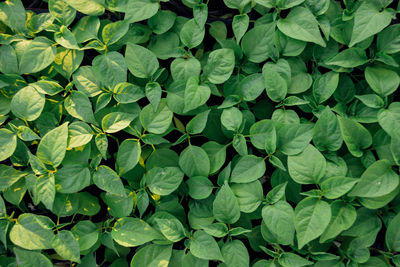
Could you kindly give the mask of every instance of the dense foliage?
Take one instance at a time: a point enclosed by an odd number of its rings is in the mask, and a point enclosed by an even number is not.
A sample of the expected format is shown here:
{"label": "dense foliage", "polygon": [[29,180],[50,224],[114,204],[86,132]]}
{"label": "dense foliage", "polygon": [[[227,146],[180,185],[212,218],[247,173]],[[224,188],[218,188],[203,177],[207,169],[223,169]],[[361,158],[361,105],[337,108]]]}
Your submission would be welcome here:
{"label": "dense foliage", "polygon": [[400,266],[400,104],[399,99],[400,65],[400,5],[391,0],[215,0],[205,3],[201,0],[62,0],[35,1],[6,0],[0,3],[0,266],[29,267],[66,266],[199,267],[208,266],[231,267],[296,267],[312,265],[317,267]]}

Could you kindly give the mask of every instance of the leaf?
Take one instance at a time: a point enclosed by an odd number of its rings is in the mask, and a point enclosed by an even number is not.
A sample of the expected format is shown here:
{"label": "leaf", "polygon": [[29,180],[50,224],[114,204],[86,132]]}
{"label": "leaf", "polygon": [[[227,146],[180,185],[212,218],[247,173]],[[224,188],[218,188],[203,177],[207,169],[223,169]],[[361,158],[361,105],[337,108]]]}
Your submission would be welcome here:
{"label": "leaf", "polygon": [[188,80],[191,76],[195,76],[197,77],[199,76],[201,71],[201,67],[200,63],[197,59],[193,57],[190,57],[186,59],[184,58],[177,58],[173,60],[170,66],[171,74],[173,78],[175,81],[180,80]]}
{"label": "leaf", "polygon": [[56,234],[52,242],[52,245],[54,249],[57,253],[59,255],[63,258],[67,260],[75,261],[76,262],[80,262],[80,250],[78,241],[76,240],[74,236],[71,232],[66,230],[62,230]]}
{"label": "leaf", "polygon": [[[102,31],[102,38],[105,45],[109,46],[115,43],[120,39],[128,32],[129,28],[129,24],[125,21],[118,21],[113,23],[109,23],[105,26],[104,27]],[[110,55],[110,53],[106,54],[104,55]]]}
{"label": "leaf", "polygon": [[10,238],[11,242],[20,247],[30,250],[51,249],[52,247],[52,240],[54,236],[52,228],[55,226],[54,224],[48,217],[29,213],[24,213],[18,217],[18,224],[15,224],[11,229],[10,234]]}
{"label": "leaf", "polygon": [[263,91],[265,88],[265,83],[264,78],[260,73],[256,73],[247,76],[243,79],[240,81],[239,88],[240,94],[244,99],[246,101],[251,101],[255,100],[258,96],[260,96]]}
{"label": "leaf", "polygon": [[145,96],[145,94],[142,89],[142,88],[137,85],[125,82],[116,85],[113,90],[113,96],[116,101],[122,104],[132,103],[136,102]]}
{"label": "leaf", "polygon": [[334,176],[323,181],[320,185],[323,192],[324,197],[328,198],[329,199],[336,199],[342,196],[351,190],[358,181],[357,180],[357,179],[341,176]]}
{"label": "leaf", "polygon": [[148,171],[146,175],[146,183],[152,193],[160,195],[168,195],[175,191],[179,186],[183,180],[184,174],[179,168],[175,167],[167,167],[163,168],[157,167]]}
{"label": "leaf", "polygon": [[208,197],[212,192],[213,188],[213,184],[208,178],[201,176],[196,176],[189,178],[186,182],[186,183],[188,187],[188,193],[192,199],[204,199]]}
{"label": "leaf", "polygon": [[367,197],[373,198],[374,197],[380,197],[390,193],[398,186],[399,182],[399,177],[391,168],[391,164],[388,160],[384,159],[375,162],[369,166],[361,176],[358,182],[352,190],[348,195],[350,196]]}
{"label": "leaf", "polygon": [[323,155],[313,146],[309,145],[304,151],[299,154],[294,156],[290,155],[288,158],[288,170],[291,177],[295,182],[302,184],[318,184],[321,178],[324,176],[326,168],[326,161]]}
{"label": "leaf", "polygon": [[83,93],[79,91],[72,91],[70,95],[66,98],[64,102],[64,106],[68,113],[72,116],[86,122],[90,123],[97,124],[96,120],[94,117],[91,103],[88,97]]}
{"label": "leaf", "polygon": [[120,245],[126,247],[136,247],[161,237],[151,226],[141,219],[129,217],[124,217],[126,218],[121,218],[116,221],[112,230],[111,234],[113,239]]}
{"label": "leaf", "polygon": [[105,10],[103,6],[101,4],[94,0],[62,0],[65,1],[69,5],[74,8],[78,11],[85,14],[93,16],[97,16],[103,14]]}
{"label": "leaf", "polygon": [[127,172],[135,167],[139,161],[141,150],[140,142],[138,140],[130,139],[126,139],[121,143],[119,147],[116,162],[119,176]]}
{"label": "leaf", "polygon": [[199,176],[203,176],[208,177],[210,170],[210,161],[208,156],[206,152],[200,147],[190,145],[185,149],[184,149],[179,157],[179,165],[185,174],[190,177]]}
{"label": "leaf", "polygon": [[329,150],[330,151],[335,151],[339,150],[343,143],[343,139],[338,120],[335,115],[328,106],[322,111],[317,121],[313,130],[313,142],[316,147],[321,151]]}
{"label": "leaf", "polygon": [[392,17],[389,11],[385,9],[381,10],[383,7],[381,2],[377,1],[369,1],[361,4],[354,14],[354,24],[349,45],[351,47],[360,42],[384,29],[384,28],[390,24]]}
{"label": "leaf", "polygon": [[84,251],[90,249],[97,242],[99,238],[99,234],[98,230],[96,226],[93,222],[86,220],[82,220],[84,221],[80,221],[70,230],[78,241],[80,249],[80,251]]}
{"label": "leaf", "polygon": [[142,248],[137,251],[132,259],[130,267],[135,267],[144,266],[148,267],[153,266],[164,267],[168,267],[171,256],[172,250],[172,245],[161,245],[151,244]]}
{"label": "leaf", "polygon": [[382,52],[389,54],[397,53],[400,49],[399,42],[400,36],[399,38],[400,25],[396,24],[395,24],[386,28],[378,34],[377,41],[377,46],[379,51]]}
{"label": "leaf", "polygon": [[306,8],[302,7],[294,7],[290,12],[288,16],[284,19],[279,19],[277,25],[278,29],[286,35],[292,38],[299,40],[308,42],[312,42],[324,47],[326,46],[325,42],[322,38],[320,34],[318,26],[318,22],[315,18],[313,14]]}
{"label": "leaf", "polygon": [[130,23],[132,23],[144,20],[150,18],[157,13],[157,12],[159,8],[159,4],[150,0],[138,0],[134,2],[129,1],[124,9],[126,12],[126,16],[125,20],[126,20]]}
{"label": "leaf", "polygon": [[41,114],[45,105],[45,97],[40,93],[32,86],[26,86],[17,92],[13,97],[11,101],[11,110],[15,116],[19,118],[24,119],[28,121],[33,121],[37,119]]}
{"label": "leaf", "polygon": [[73,21],[75,18],[76,14],[76,10],[72,7],[67,4],[64,0],[49,0],[49,8],[50,14],[54,17],[62,24],[66,26],[70,25]]}
{"label": "leaf", "polygon": [[210,113],[210,109],[205,111],[198,114],[192,119],[189,122],[186,126],[186,129],[188,133],[193,134],[198,134],[202,132],[206,126],[209,113]]}
{"label": "leaf", "polygon": [[111,112],[104,116],[102,120],[102,128],[105,132],[110,133],[114,133],[124,129],[129,126],[129,125],[133,119],[134,120],[137,116],[136,114],[132,114],[123,112]]}
{"label": "leaf", "polygon": [[328,203],[324,201],[313,198],[308,197],[299,202],[295,209],[295,226],[299,249],[300,249],[309,242],[320,236],[325,230],[328,226],[331,218],[331,209]]}
{"label": "leaf", "polygon": [[273,52],[274,38],[273,38],[275,30],[276,24],[274,23],[270,23],[268,24],[258,25],[253,28],[246,33],[243,37],[241,45],[243,52],[249,61],[256,63],[260,63],[264,61],[271,56]]}
{"label": "leaf", "polygon": [[357,157],[361,157],[363,154],[362,149],[368,148],[372,143],[372,138],[369,132],[359,123],[351,119],[338,116],[338,119],[343,139],[346,144],[349,151],[353,156]]}
{"label": "leaf", "polygon": [[192,110],[206,103],[210,96],[211,92],[209,86],[205,85],[199,85],[199,81],[198,77],[192,76],[187,80],[184,95],[184,107],[183,112],[187,112]]}
{"label": "leaf", "polygon": [[266,91],[268,96],[272,101],[277,102],[283,100],[286,96],[288,87],[290,83],[290,78],[291,74],[290,67],[287,61],[283,59],[279,59],[276,64],[268,63],[264,64],[262,71],[265,82]]}
{"label": "leaf", "polygon": [[328,226],[324,232],[321,237],[321,242],[325,242],[330,239],[335,237],[341,233],[342,231],[346,230],[351,227],[354,223],[356,219],[357,215],[355,208],[351,205],[344,202],[345,201],[337,200],[331,204],[331,208],[332,214],[331,220]]}
{"label": "leaf", "polygon": [[383,129],[386,133],[388,133],[391,137],[395,138],[399,137],[399,134],[397,130],[396,130],[398,125],[400,124],[400,102],[392,102],[387,109],[381,109],[378,114],[378,120],[379,124]]}
{"label": "leaf", "polygon": [[231,189],[226,182],[220,189],[216,195],[216,197],[213,203],[213,214],[216,219],[221,222],[228,224],[232,224],[238,221],[240,217],[240,211],[238,202],[236,198]]}
{"label": "leaf", "polygon": [[243,116],[240,110],[234,107],[230,107],[232,108],[224,109],[221,115],[221,123],[227,130],[231,131],[238,132],[241,125],[242,124]]}
{"label": "leaf", "polygon": [[250,262],[250,257],[247,249],[245,245],[239,240],[235,240],[226,243],[222,246],[221,251],[222,255],[224,259],[224,263],[228,266],[236,267],[249,266]]}
{"label": "leaf", "polygon": [[379,67],[367,67],[365,70],[365,78],[370,87],[379,95],[383,97],[391,94],[398,88],[400,83],[400,79],[399,75],[395,72],[385,68]]}
{"label": "leaf", "polygon": [[329,99],[333,94],[337,87],[339,83],[339,73],[337,73],[332,71],[324,74],[315,81],[313,85],[313,91],[314,99],[318,102],[316,103],[321,103]]}
{"label": "leaf", "polygon": [[236,41],[239,44],[240,41],[243,36],[246,32],[248,28],[249,24],[249,18],[247,14],[244,14],[240,15],[235,15],[233,19],[232,26],[232,27]]}
{"label": "leaf", "polygon": [[387,247],[391,250],[398,252],[400,249],[400,238],[398,229],[397,229],[399,224],[400,218],[399,212],[390,222],[387,229],[386,233],[386,237],[385,239]]}
{"label": "leaf", "polygon": [[213,51],[209,54],[206,66],[204,68],[204,73],[208,80],[212,83],[216,84],[220,84],[228,80],[232,73],[235,66],[235,56],[233,50],[224,48],[225,49],[218,49]]}
{"label": "leaf", "polygon": [[196,23],[195,19],[190,19],[185,23],[181,29],[180,34],[180,38],[183,44],[190,49],[193,48],[198,47],[196,46],[200,45],[203,40],[205,33],[205,28],[201,26],[200,26]]}
{"label": "leaf", "polygon": [[162,212],[157,212],[152,216],[150,220],[152,224],[152,226],[156,228],[155,229],[159,231],[169,240],[173,242],[177,242],[181,240],[185,237],[186,233],[186,230],[180,221],[174,216],[167,212],[161,211]]}
{"label": "leaf", "polygon": [[368,59],[366,55],[364,50],[360,48],[349,48],[344,50],[332,57],[324,62],[328,65],[334,65],[346,68],[353,68],[364,64],[368,62]]}
{"label": "leaf", "polygon": [[230,181],[236,183],[248,183],[256,180],[263,176],[266,170],[264,159],[253,155],[248,155],[241,157],[234,167],[231,176]]}
{"label": "leaf", "polygon": [[288,253],[286,252],[281,254],[278,260],[279,264],[284,267],[296,266],[300,267],[301,266],[308,266],[314,264],[310,261],[309,261],[298,255],[293,253]]}
{"label": "leaf", "polygon": [[36,266],[51,267],[53,266],[52,262],[45,256],[39,252],[24,250],[20,248],[16,247],[15,246],[13,251],[14,251],[18,265],[23,266],[32,267]]}
{"label": "leaf", "polygon": [[74,193],[78,192],[90,184],[91,176],[90,172],[88,168],[79,164],[69,164],[64,166],[60,169],[59,169],[55,175],[55,186],[58,192],[63,193]]}
{"label": "leaf", "polygon": [[0,21],[1,21],[9,27],[13,29],[18,32],[24,32],[26,27],[25,25],[26,17],[26,13],[23,4],[20,0],[9,0],[11,1],[7,1],[0,3]]}
{"label": "leaf", "polygon": [[[157,59],[153,52],[141,46],[132,43],[128,43],[126,49],[125,56],[126,64],[130,72],[135,76],[139,78],[149,78],[156,72],[159,67],[159,64]],[[141,1],[136,1],[139,2]]]}
{"label": "leaf", "polygon": [[190,251],[194,256],[199,258],[201,259],[212,260],[216,260],[223,261],[223,257],[217,243],[212,236],[211,236],[203,231],[199,230],[194,233],[193,238],[190,243]]}
{"label": "leaf", "polygon": [[12,156],[16,149],[17,145],[17,137],[14,133],[7,129],[1,127],[0,132],[0,161],[6,160],[8,158]]}
{"label": "leaf", "polygon": [[100,165],[94,174],[93,177],[93,181],[96,186],[103,190],[117,195],[124,196],[126,195],[123,184],[120,178],[117,173],[115,173],[112,169],[107,166],[103,165]]}
{"label": "leaf", "polygon": [[277,132],[277,148],[283,153],[287,155],[295,155],[301,153],[308,145],[312,138],[313,134],[313,125],[307,124],[288,124],[288,125],[281,126]]}
{"label": "leaf", "polygon": [[156,111],[151,105],[147,105],[140,113],[140,121],[142,125],[148,132],[156,134],[163,134],[169,127],[171,123],[173,114],[171,110],[167,106],[165,99],[162,99]]}
{"label": "leaf", "polygon": [[125,59],[122,54],[117,52],[113,51],[106,54],[97,56],[93,59],[92,66],[93,71],[98,81],[99,81],[106,86],[113,88],[119,83],[126,82],[127,76],[127,66],[125,62]]}
{"label": "leaf", "polygon": [[56,47],[52,46],[53,43],[48,39],[44,37],[37,37],[30,42],[25,48],[22,55],[21,59],[19,61],[19,73],[22,74],[39,72],[49,66],[54,60],[56,56]]}
{"label": "leaf", "polygon": [[36,156],[44,163],[50,165],[54,167],[58,167],[64,159],[66,151],[68,138],[68,122],[61,125],[46,133],[42,138],[38,146]]}
{"label": "leaf", "polygon": [[287,245],[293,244],[294,236],[295,232],[294,219],[294,212],[292,207],[285,201],[279,201],[271,205],[267,205],[263,207],[262,211],[262,215],[263,221],[270,232],[276,240],[278,244]]}

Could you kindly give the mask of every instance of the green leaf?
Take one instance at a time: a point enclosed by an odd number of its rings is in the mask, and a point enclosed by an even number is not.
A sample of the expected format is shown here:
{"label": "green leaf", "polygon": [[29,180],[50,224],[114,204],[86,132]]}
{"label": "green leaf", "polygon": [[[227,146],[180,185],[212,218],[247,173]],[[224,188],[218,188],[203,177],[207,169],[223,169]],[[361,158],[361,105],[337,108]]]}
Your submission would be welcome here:
{"label": "green leaf", "polygon": [[126,247],[136,247],[161,237],[159,233],[156,232],[151,226],[141,219],[129,217],[124,217],[126,218],[121,218],[116,221],[112,230],[111,234],[113,239],[120,245]]}
{"label": "green leaf", "polygon": [[60,165],[64,158],[66,152],[68,137],[68,122],[61,125],[46,133],[42,138],[38,146],[37,153],[36,155],[43,163],[57,167]]}
{"label": "green leaf", "polygon": [[66,26],[70,25],[73,21],[75,18],[76,14],[76,10],[70,6],[63,0],[49,0],[49,10],[51,15],[62,24]]}
{"label": "green leaf", "polygon": [[223,111],[221,115],[221,123],[227,130],[236,132],[240,130],[239,129],[242,123],[243,117],[242,113],[238,108],[232,107],[231,108],[225,109]]}
{"label": "green leaf", "polygon": [[328,226],[331,218],[331,209],[328,203],[324,201],[314,198],[308,197],[299,202],[295,209],[295,227],[299,250],[306,244],[320,236],[325,230]]}
{"label": "green leaf", "polygon": [[168,267],[171,256],[172,250],[172,245],[161,245],[151,244],[142,248],[137,251],[132,259],[130,267],[149,267],[153,266],[162,267]]}
{"label": "green leaf", "polygon": [[243,242],[239,240],[235,240],[226,243],[222,246],[221,251],[222,255],[224,259],[224,263],[228,266],[237,267],[241,267],[250,266],[250,257],[247,249]]}
{"label": "green leaf", "polygon": [[98,81],[100,81],[104,85],[111,88],[115,87],[118,83],[126,82],[127,72],[127,66],[125,62],[125,59],[122,54],[117,52],[113,51],[102,55],[96,56],[93,60],[92,64],[94,73]]}
{"label": "green leaf", "polygon": [[148,24],[155,34],[162,34],[166,32],[174,25],[177,15],[171,11],[167,10],[159,10],[157,13],[148,20]]}
{"label": "green leaf", "polygon": [[84,221],[80,221],[70,230],[78,241],[80,249],[80,251],[84,251],[89,249],[95,245],[99,238],[99,234],[97,226],[92,222],[87,220],[82,220]]}
{"label": "green leaf", "polygon": [[387,247],[391,250],[398,252],[400,251],[400,234],[398,230],[398,226],[400,223],[400,213],[398,213],[390,222],[387,229],[386,233],[386,237],[385,239]]}
{"label": "green leaf", "polygon": [[60,169],[59,169],[55,175],[55,186],[58,192],[63,193],[74,193],[78,192],[90,184],[91,176],[90,172],[88,168],[79,164],[71,164],[69,165],[65,165]]}
{"label": "green leaf", "polygon": [[234,167],[231,176],[230,181],[236,183],[248,183],[256,180],[262,177],[266,170],[266,166],[263,158],[257,157],[253,155],[248,155],[241,157]]}
{"label": "green leaf", "polygon": [[207,260],[216,260],[223,261],[223,257],[217,243],[213,237],[203,231],[199,230],[194,233],[193,238],[190,242],[190,252],[196,257]]}
{"label": "green leaf", "polygon": [[400,37],[399,33],[400,29],[400,25],[399,24],[395,24],[386,28],[378,34],[377,41],[377,47],[380,52],[385,52],[383,53],[391,54],[396,53],[400,51],[400,47],[399,42]]}
{"label": "green leaf", "polygon": [[204,74],[211,83],[218,84],[224,83],[231,75],[235,66],[235,56],[233,50],[224,48],[225,49],[218,49],[213,51],[209,54],[206,66],[204,68]]}
{"label": "green leaf", "polygon": [[324,62],[328,65],[333,65],[342,67],[347,68],[353,68],[364,64],[368,62],[368,59],[365,53],[365,50],[360,48],[349,48],[344,50],[332,57]]}
{"label": "green leaf", "polygon": [[44,37],[36,37],[35,39],[31,40],[28,44],[24,49],[23,53],[19,61],[19,74],[33,73],[38,72],[44,69],[51,64],[54,60],[56,56],[57,51],[55,46],[53,46],[53,42],[48,39]]}
{"label": "green leaf", "polygon": [[399,75],[395,72],[385,68],[379,67],[367,67],[365,70],[365,78],[370,87],[379,95],[383,97],[387,96],[391,94],[398,88],[400,83],[400,79]]}
{"label": "green leaf", "polygon": [[184,58],[177,58],[173,60],[170,67],[172,76],[175,81],[180,80],[188,80],[191,76],[195,76],[197,77],[199,76],[201,71],[201,67],[200,63],[197,59],[193,57],[190,57],[186,59]]}
{"label": "green leaf", "polygon": [[157,12],[159,8],[159,4],[160,3],[149,0],[137,0],[133,2],[132,1],[128,1],[126,5],[122,11],[126,12],[126,15],[125,20],[126,20],[130,23],[132,23],[144,20],[150,18],[157,13]]}
{"label": "green leaf", "polygon": [[321,242],[326,242],[326,241],[335,237],[341,233],[342,231],[346,230],[351,227],[354,223],[356,219],[357,215],[356,210],[353,206],[344,202],[345,201],[337,200],[331,204],[331,209],[332,215],[331,220],[328,226],[323,233],[320,238]]}
{"label": "green leaf", "polygon": [[150,82],[146,84],[145,90],[146,96],[153,108],[153,110],[157,110],[159,104],[161,100],[162,90],[160,86],[157,82]]}
{"label": "green leaf", "polygon": [[18,217],[18,224],[16,224],[12,227],[9,235],[11,242],[20,247],[30,250],[51,249],[52,247],[52,241],[54,236],[52,228],[55,226],[54,224],[48,217],[29,213],[24,213]]}
{"label": "green leaf", "polygon": [[190,19],[185,23],[181,29],[180,34],[180,38],[183,44],[190,49],[194,48],[201,44],[204,38],[205,34],[205,28],[201,26],[200,26],[196,23],[195,19]]}
{"label": "green leaf", "polygon": [[274,122],[270,120],[261,120],[252,125],[250,129],[250,139],[255,148],[269,150],[266,152],[271,153],[275,152],[276,146],[276,132],[274,124]]}
{"label": "green leaf", "polygon": [[96,119],[94,117],[91,103],[88,97],[83,93],[79,91],[72,91],[70,95],[66,98],[64,102],[64,106],[67,112],[72,116],[83,121],[97,125]]}
{"label": "green leaf", "polygon": [[41,114],[45,105],[45,97],[40,93],[32,86],[26,86],[17,92],[13,97],[11,101],[11,110],[13,114],[19,118],[29,121],[33,121],[37,119]]}
{"label": "green leaf", "polygon": [[173,242],[178,242],[184,238],[186,234],[186,230],[180,221],[174,216],[167,212],[161,211],[162,212],[157,212],[152,216],[150,220],[152,225],[155,229],[159,231],[169,240]]}
{"label": "green leaf", "polygon": [[179,186],[183,180],[184,174],[179,168],[175,167],[167,167],[163,168],[157,167],[148,171],[146,175],[146,183],[152,193],[160,195],[168,195],[175,191]]}
{"label": "green leaf", "polygon": [[210,109],[205,111],[198,114],[192,119],[189,122],[186,126],[186,129],[189,134],[198,134],[202,132],[206,126],[209,113],[210,113]]}
{"label": "green leaf", "polygon": [[383,129],[385,132],[389,134],[392,138],[396,138],[400,136],[397,130],[395,130],[399,128],[397,128],[400,124],[400,102],[394,102],[389,105],[388,109],[381,109],[378,114],[378,120],[379,124]]}
{"label": "green leaf", "polygon": [[318,103],[322,103],[330,98],[333,94],[337,87],[339,83],[339,73],[337,73],[332,71],[324,74],[316,80],[315,81],[313,85],[313,94],[314,98],[317,102]]}
{"label": "green leaf", "polygon": [[199,85],[199,78],[195,76],[191,76],[187,81],[184,93],[184,107],[183,112],[187,112],[192,110],[206,103],[209,98],[210,98],[211,91],[208,85]]}
{"label": "green leaf", "polygon": [[182,152],[179,157],[179,165],[185,174],[190,177],[199,176],[203,176],[208,177],[210,170],[210,161],[208,155],[202,148],[192,145],[187,146]]}
{"label": "green leaf", "polygon": [[243,14],[241,15],[235,15],[232,22],[232,29],[234,33],[235,39],[236,37],[236,42],[239,44],[240,41],[243,36],[246,32],[249,26],[249,18],[247,14]]}
{"label": "green leaf", "polygon": [[153,52],[141,46],[132,43],[128,43],[126,49],[125,56],[126,64],[130,72],[135,76],[139,78],[149,78],[156,72],[159,67],[159,64],[157,59]]}
{"label": "green leaf", "polygon": [[375,34],[379,32],[389,25],[392,19],[392,15],[388,10],[384,9],[382,10],[383,7],[381,2],[373,0],[374,1],[367,1],[362,3],[356,11],[354,15],[354,24],[349,45],[351,47],[358,43]]}
{"label": "green leaf", "polygon": [[247,101],[251,101],[255,100],[258,96],[260,96],[263,91],[265,88],[265,83],[264,78],[260,73],[256,73],[247,76],[240,81],[239,86],[240,94],[246,102]]}
{"label": "green leaf", "polygon": [[12,156],[16,149],[17,145],[17,137],[14,133],[7,129],[1,127],[0,132],[0,161],[6,160],[8,158]]}
{"label": "green leaf", "polygon": [[[125,21],[118,21],[116,22],[107,24],[103,29],[102,32],[102,38],[105,45],[109,46],[115,43],[120,39],[128,32],[129,28],[129,24]],[[106,54],[104,55],[110,55],[110,53]]]}
{"label": "green leaf", "polygon": [[199,176],[195,176],[190,178],[186,181],[186,183],[188,187],[188,194],[194,199],[204,199],[208,197],[212,192],[213,188],[213,184],[207,177]]}
{"label": "green leaf", "polygon": [[105,10],[103,6],[98,2],[95,0],[62,0],[65,1],[69,5],[78,11],[85,14],[93,16],[97,16],[103,14]]}
{"label": "green leaf", "polygon": [[316,147],[321,151],[329,150],[330,151],[335,151],[339,150],[343,142],[343,138],[340,129],[338,119],[328,106],[322,111],[317,121],[313,130],[313,142]]}
{"label": "green leaf", "polygon": [[31,267],[39,266],[44,267],[52,267],[53,265],[51,261],[45,256],[39,252],[24,250],[17,247],[14,247],[13,251],[14,251],[18,265],[22,266]]}
{"label": "green leaf", "polygon": [[287,155],[295,155],[301,153],[308,145],[312,138],[313,134],[313,125],[307,124],[288,124],[288,125],[281,126],[277,132],[277,149],[283,153]]}
{"label": "green leaf", "polygon": [[349,151],[353,156],[357,157],[361,157],[363,154],[362,149],[368,148],[372,143],[372,139],[371,135],[366,128],[359,123],[351,119],[338,116],[338,119],[343,139],[346,144]]}
{"label": "green leaf", "polygon": [[384,159],[375,162],[369,166],[361,176],[358,182],[353,189],[348,195],[350,196],[367,197],[373,198],[374,197],[380,197],[390,193],[399,185],[399,177],[391,168],[391,164],[388,160]]}
{"label": "green leaf", "polygon": [[143,92],[142,88],[137,85],[125,82],[116,85],[113,90],[113,96],[116,101],[122,104],[133,103],[139,100],[145,96],[144,92]]}
{"label": "green leaf", "polygon": [[312,265],[314,263],[310,261],[309,261],[298,255],[297,254],[285,252],[281,254],[278,260],[279,264],[284,267],[289,267],[294,266],[299,267]]}
{"label": "green leaf", "polygon": [[285,98],[287,93],[288,86],[290,85],[290,81],[291,73],[290,67],[287,61],[283,59],[279,59],[276,64],[268,62],[269,63],[264,64],[262,71],[265,82],[266,91],[268,96],[271,100],[275,102],[279,102]]}
{"label": "green leaf", "polygon": [[117,173],[107,166],[103,165],[100,165],[94,174],[93,177],[93,181],[96,186],[103,190],[107,192],[113,193],[121,196],[125,196],[126,195],[123,184],[120,178]]}
{"label": "green leaf", "polygon": [[258,25],[253,28],[246,33],[243,37],[241,45],[243,52],[249,61],[256,63],[260,63],[264,61],[271,56],[273,52],[274,38],[273,38],[275,30],[276,24],[274,23],[270,23],[268,24]]}
{"label": "green leaf", "polygon": [[277,243],[284,245],[289,245],[293,244],[294,236],[295,232],[294,219],[294,213],[293,209],[290,204],[285,201],[279,201],[271,205],[267,205],[263,207],[262,211],[262,215],[263,221],[270,232],[274,237]]}
{"label": "green leaf", "polygon": [[20,32],[24,32],[26,28],[25,24],[26,18],[26,13],[23,4],[20,0],[11,0],[0,3],[0,21],[2,22],[15,31]]}
{"label": "green leaf", "polygon": [[139,161],[141,150],[140,142],[138,140],[130,139],[126,139],[120,144],[117,155],[116,159],[116,163],[119,175],[122,175],[135,167]]}
{"label": "green leaf", "polygon": [[324,176],[326,168],[326,161],[323,155],[312,145],[308,145],[304,151],[299,154],[294,156],[290,155],[288,158],[288,167],[289,173],[292,179],[296,182],[302,184],[318,184],[322,177]]}
{"label": "green leaf", "polygon": [[286,18],[278,20],[277,26],[279,30],[289,37],[299,40],[308,42],[312,42],[324,47],[326,46],[325,42],[321,36],[319,30],[318,26],[318,22],[315,18],[313,14],[307,8],[301,7],[296,7],[291,10],[289,14]]}
{"label": "green leaf", "polygon": [[357,179],[341,176],[334,176],[323,181],[320,185],[323,192],[324,197],[328,198],[329,199],[336,199],[342,196],[351,190],[358,181]]}
{"label": "green leaf", "polygon": [[151,133],[156,134],[163,134],[169,127],[172,121],[173,114],[171,110],[167,106],[165,99],[162,99],[157,109],[158,110],[154,110],[152,106],[148,105],[141,110],[140,115],[140,121],[145,130]]}
{"label": "green leaf", "polygon": [[66,230],[62,230],[56,234],[52,242],[52,245],[57,254],[61,256],[62,258],[76,262],[80,262],[80,250],[79,243],[71,232]]}
{"label": "green leaf", "polygon": [[137,116],[136,114],[132,114],[123,112],[111,112],[104,116],[102,120],[102,128],[105,132],[110,133],[114,133],[119,131],[128,127],[132,120],[134,120]]}
{"label": "green leaf", "polygon": [[263,194],[263,189],[261,183],[258,181],[253,181],[253,182],[241,184],[231,184],[231,188],[238,202],[239,206],[241,212],[250,213],[256,210],[260,205],[264,197]]}
{"label": "green leaf", "polygon": [[216,194],[216,197],[213,203],[213,214],[216,219],[221,222],[228,224],[232,224],[238,221],[240,217],[240,210],[238,202],[236,198],[231,189],[227,183],[225,183]]}
{"label": "green leaf", "polygon": [[[78,43],[82,43],[93,39],[97,39],[97,34],[100,27],[100,21],[98,17],[92,16],[85,16],[78,21],[73,28],[72,31]],[[57,0],[56,0],[58,2],[62,2]]]}
{"label": "green leaf", "polygon": [[379,96],[375,94],[367,94],[365,95],[356,95],[355,97],[368,107],[373,108],[380,108],[384,107],[384,103],[383,99]]}

